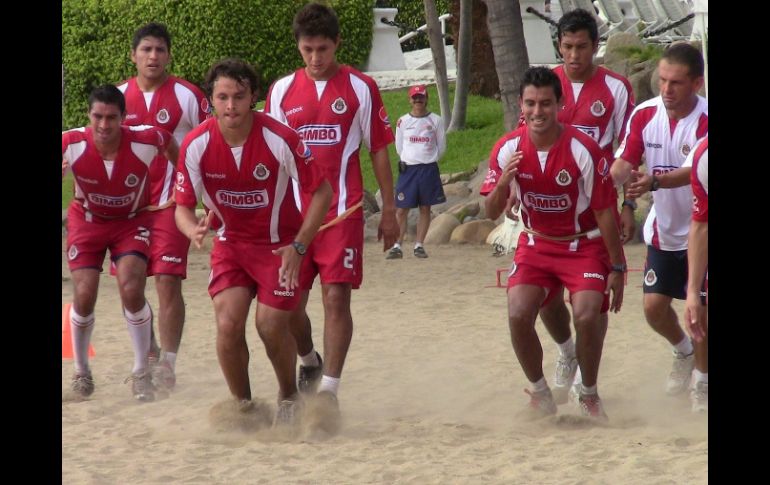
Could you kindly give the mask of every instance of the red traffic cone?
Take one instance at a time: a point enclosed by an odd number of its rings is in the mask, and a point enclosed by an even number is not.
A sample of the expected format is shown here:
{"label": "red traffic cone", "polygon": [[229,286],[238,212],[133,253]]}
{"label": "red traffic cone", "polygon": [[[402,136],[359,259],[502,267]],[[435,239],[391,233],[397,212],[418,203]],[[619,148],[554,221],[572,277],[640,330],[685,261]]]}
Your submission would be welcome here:
{"label": "red traffic cone", "polygon": [[[68,303],[63,306],[62,313],[62,359],[70,359],[74,358],[74,353],[72,345],[72,337],[70,323],[70,313],[71,303]],[[88,353],[89,357],[95,356],[95,352],[93,347],[89,342]]]}

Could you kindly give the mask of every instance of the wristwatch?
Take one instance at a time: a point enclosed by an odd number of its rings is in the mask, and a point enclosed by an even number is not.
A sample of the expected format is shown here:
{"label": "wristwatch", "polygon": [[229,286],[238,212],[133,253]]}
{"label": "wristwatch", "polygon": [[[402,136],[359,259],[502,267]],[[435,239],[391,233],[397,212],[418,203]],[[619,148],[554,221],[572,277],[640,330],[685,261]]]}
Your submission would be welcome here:
{"label": "wristwatch", "polygon": [[305,255],[307,250],[306,246],[302,243],[298,241],[294,241],[293,240],[292,245],[297,252],[301,256]]}
{"label": "wristwatch", "polygon": [[652,182],[651,186],[650,191],[655,191],[659,189],[660,183],[660,182],[654,174],[650,177],[652,177]]}
{"label": "wristwatch", "polygon": [[632,211],[637,209],[637,204],[634,200],[626,199],[622,202],[622,206],[626,206],[631,208]]}
{"label": "wristwatch", "polygon": [[612,264],[611,267],[611,271],[614,272],[618,272],[623,273],[627,272],[627,266],[624,262],[623,264],[616,265],[618,264]]}

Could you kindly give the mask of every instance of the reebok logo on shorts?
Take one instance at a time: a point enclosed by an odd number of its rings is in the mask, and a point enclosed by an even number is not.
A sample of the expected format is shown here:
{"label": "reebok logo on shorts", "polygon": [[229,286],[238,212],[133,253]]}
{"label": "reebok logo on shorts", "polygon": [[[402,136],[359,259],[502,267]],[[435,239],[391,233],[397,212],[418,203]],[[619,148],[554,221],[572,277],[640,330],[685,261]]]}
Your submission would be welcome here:
{"label": "reebok logo on shorts", "polygon": [[604,281],[605,279],[604,275],[600,274],[601,273],[589,272],[584,272],[583,274],[583,278],[588,279],[590,278],[595,279],[600,279],[598,280]]}
{"label": "reebok logo on shorts", "polygon": [[288,290],[283,290],[285,291],[279,290],[274,290],[273,293],[275,296],[288,297],[292,297],[295,295],[294,291]]}

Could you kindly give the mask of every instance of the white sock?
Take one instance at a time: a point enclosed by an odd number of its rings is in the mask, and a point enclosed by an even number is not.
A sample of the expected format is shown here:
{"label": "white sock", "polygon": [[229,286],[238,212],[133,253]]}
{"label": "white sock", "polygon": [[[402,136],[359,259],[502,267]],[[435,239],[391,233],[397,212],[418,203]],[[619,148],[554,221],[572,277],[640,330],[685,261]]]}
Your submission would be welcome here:
{"label": "white sock", "polygon": [[579,366],[578,366],[573,382],[573,387],[575,387],[578,391],[581,389],[582,383],[582,376],[581,371]]}
{"label": "white sock", "polygon": [[70,313],[69,311],[72,347],[75,359],[75,369],[77,374],[82,375],[89,371],[88,354],[88,349],[94,326],[95,317],[93,312],[89,315],[85,316],[81,316],[74,311],[74,306],[70,306]]}
{"label": "white sock", "polygon": [[703,373],[697,369],[694,369],[693,372],[694,384],[698,382],[701,382],[708,383],[708,372],[704,373]]}
{"label": "white sock", "polygon": [[597,386],[596,384],[592,386],[586,386],[581,384],[582,392],[582,394],[590,395],[594,395],[597,394]]}
{"label": "white sock", "polygon": [[401,244],[400,242],[396,242],[393,247],[393,248],[397,249],[401,249]]}
{"label": "white sock", "polygon": [[340,382],[340,378],[336,378],[325,375],[323,375],[320,383],[318,388],[318,392],[326,391],[330,392],[336,396],[337,395]]}
{"label": "white sock", "polygon": [[416,249],[424,246],[423,245],[421,242],[416,242],[414,246],[414,249]]}
{"label": "white sock", "polygon": [[175,370],[175,362],[177,355],[176,353],[169,352],[165,351],[161,351],[160,359],[158,360],[164,360],[168,362],[172,371]]}
{"label": "white sock", "polygon": [[132,313],[124,308],[124,314],[131,339],[134,353],[134,366],[132,372],[136,374],[142,372],[147,368],[148,352],[150,347],[151,329],[153,314],[147,301],[144,307],[136,313]]}
{"label": "white sock", "polygon": [[303,366],[317,367],[320,363],[317,356],[315,349],[311,349],[311,351],[307,355],[299,356]]}
{"label": "white sock", "polygon": [[674,346],[674,350],[684,355],[689,355],[693,353],[693,346],[691,341],[689,337],[685,336],[679,343]]}
{"label": "white sock", "polygon": [[557,345],[559,352],[560,356],[565,357],[576,357],[575,348],[575,344],[573,338],[570,336],[565,342]]}
{"label": "white sock", "polygon": [[544,391],[548,389],[548,386],[545,377],[541,377],[541,379],[536,382],[531,382],[530,385],[532,392],[535,393]]}

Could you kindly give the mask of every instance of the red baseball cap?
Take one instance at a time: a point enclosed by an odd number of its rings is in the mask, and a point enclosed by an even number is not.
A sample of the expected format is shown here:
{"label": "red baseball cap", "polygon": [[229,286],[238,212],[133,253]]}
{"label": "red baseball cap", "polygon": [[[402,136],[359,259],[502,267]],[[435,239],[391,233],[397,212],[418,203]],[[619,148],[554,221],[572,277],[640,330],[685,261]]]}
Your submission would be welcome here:
{"label": "red baseball cap", "polygon": [[418,85],[411,87],[408,92],[409,98],[411,98],[417,95],[423,95],[427,97],[427,91],[425,85]]}

